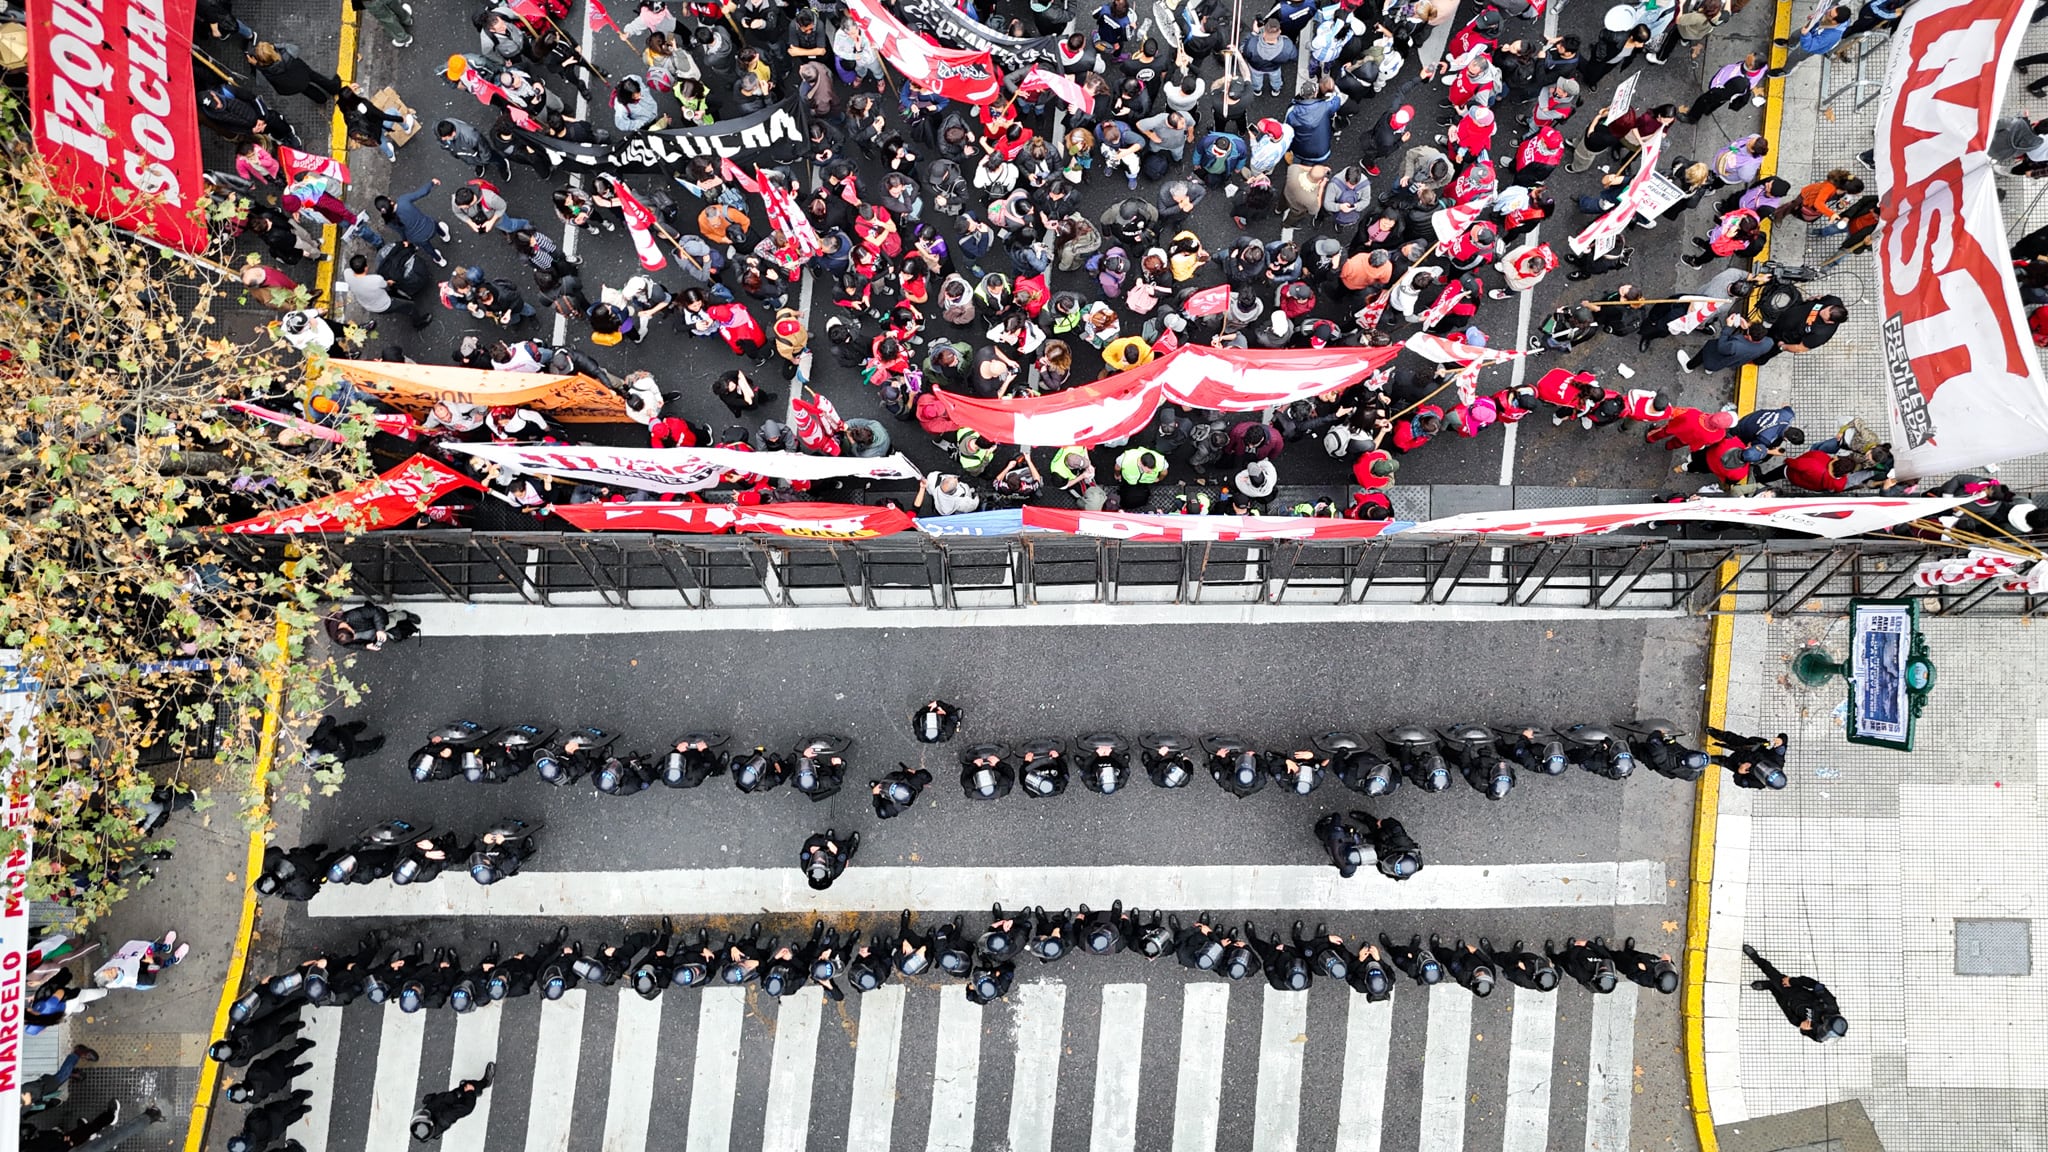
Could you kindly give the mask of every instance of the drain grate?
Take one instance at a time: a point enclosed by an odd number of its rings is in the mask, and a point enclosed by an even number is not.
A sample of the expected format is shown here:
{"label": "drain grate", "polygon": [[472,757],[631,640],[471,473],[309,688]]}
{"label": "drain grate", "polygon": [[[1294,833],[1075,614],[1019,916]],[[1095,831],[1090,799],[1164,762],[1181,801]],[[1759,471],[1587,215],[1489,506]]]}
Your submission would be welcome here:
{"label": "drain grate", "polygon": [[1967,976],[1995,976],[2010,977],[2031,975],[2031,921],[2023,919],[1957,919],[1954,923],[1955,945],[1955,974]]}

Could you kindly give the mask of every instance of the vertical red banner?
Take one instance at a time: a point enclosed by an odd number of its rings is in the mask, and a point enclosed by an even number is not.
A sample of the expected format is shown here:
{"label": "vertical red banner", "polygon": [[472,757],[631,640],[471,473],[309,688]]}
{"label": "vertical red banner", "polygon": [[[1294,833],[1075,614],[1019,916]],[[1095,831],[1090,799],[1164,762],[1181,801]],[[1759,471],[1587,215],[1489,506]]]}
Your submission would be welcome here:
{"label": "vertical red banner", "polygon": [[58,193],[86,212],[186,251],[202,251],[207,244],[191,48],[195,0],[29,0],[31,118],[37,149],[52,171]]}

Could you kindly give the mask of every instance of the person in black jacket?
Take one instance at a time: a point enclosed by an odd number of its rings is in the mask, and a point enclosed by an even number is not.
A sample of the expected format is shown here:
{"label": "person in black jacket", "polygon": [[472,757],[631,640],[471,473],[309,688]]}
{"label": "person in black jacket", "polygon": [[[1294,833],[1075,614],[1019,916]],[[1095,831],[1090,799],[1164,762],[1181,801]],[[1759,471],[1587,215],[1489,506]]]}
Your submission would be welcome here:
{"label": "person in black jacket", "polygon": [[419,634],[419,617],[404,610],[393,612],[373,603],[363,603],[326,619],[326,629],[331,640],[344,647],[364,647],[370,651],[380,651],[386,643],[402,642]]}
{"label": "person in black jacket", "polygon": [[1729,751],[1713,758],[1716,764],[1730,769],[1735,786],[1753,789],[1782,789],[1788,784],[1784,769],[1789,746],[1787,734],[1781,732],[1771,739],[1740,734],[1708,726],[1705,734],[1722,745]]}
{"label": "person in black jacket", "polygon": [[959,708],[941,700],[935,699],[920,707],[914,714],[911,723],[914,738],[921,743],[948,743],[957,732],[963,714]]}
{"label": "person in black jacket", "polygon": [[231,1028],[225,1036],[213,1042],[208,1049],[209,1058],[232,1067],[244,1067],[261,1053],[299,1032],[304,1026],[298,1015],[299,1007],[295,1004],[274,1009],[252,1019],[242,1026]]}
{"label": "person in black jacket", "polygon": [[851,833],[842,844],[835,829],[828,829],[825,833],[814,834],[807,839],[800,854],[799,864],[812,890],[825,890],[839,876],[856,853],[859,843],[859,832]]}
{"label": "person in black jacket", "polygon": [[489,1088],[495,1072],[495,1061],[486,1064],[483,1077],[463,1081],[446,1091],[431,1093],[424,1097],[420,1109],[410,1122],[410,1132],[415,1140],[425,1143],[437,1141],[451,1125],[474,1112],[483,1091]]}
{"label": "person in black jacket", "polygon": [[291,1044],[253,1062],[239,1080],[228,1088],[226,1095],[230,1101],[240,1104],[258,1103],[288,1087],[298,1074],[312,1068],[311,1062],[299,1062],[297,1058],[316,1046],[312,1040],[302,1037]]}
{"label": "person in black jacket", "polygon": [[881,819],[891,819],[913,808],[923,789],[932,783],[933,778],[930,772],[921,768],[914,770],[900,761],[897,770],[886,774],[879,780],[871,780],[871,798],[877,817]]}
{"label": "person in black jacket", "polygon": [[344,85],[337,75],[319,73],[287,47],[281,48],[268,42],[259,40],[248,48],[245,59],[260,72],[280,96],[302,95],[318,106],[324,107],[332,102]]}
{"label": "person in black jacket", "polygon": [[287,849],[274,845],[265,848],[262,872],[253,886],[260,895],[273,895],[289,901],[308,901],[316,895],[325,881],[329,859],[325,844],[313,844]]}
{"label": "person in black jacket", "polygon": [[313,1094],[309,1090],[299,1089],[284,1097],[250,1110],[245,1117],[241,1131],[227,1142],[228,1152],[262,1152],[282,1137],[291,1124],[311,1111],[308,1102]]}
{"label": "person in black jacket", "polygon": [[1745,944],[1742,951],[1765,973],[1765,979],[1752,982],[1751,987],[1769,992],[1789,1021],[1811,1041],[1822,1043],[1847,1035],[1848,1025],[1834,996],[1824,984],[1808,976],[1788,977],[1765,959],[1752,946]]}

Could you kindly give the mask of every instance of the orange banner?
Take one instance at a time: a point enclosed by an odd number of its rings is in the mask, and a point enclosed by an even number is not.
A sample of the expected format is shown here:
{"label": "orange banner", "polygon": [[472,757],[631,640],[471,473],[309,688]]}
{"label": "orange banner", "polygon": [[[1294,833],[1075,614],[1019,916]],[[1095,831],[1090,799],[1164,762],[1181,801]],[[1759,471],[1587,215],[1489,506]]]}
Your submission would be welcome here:
{"label": "orange banner", "polygon": [[459,367],[375,361],[334,360],[330,365],[354,384],[403,409],[424,412],[440,401],[511,407],[529,407],[566,423],[626,422],[629,418],[621,397],[590,376],[502,372]]}

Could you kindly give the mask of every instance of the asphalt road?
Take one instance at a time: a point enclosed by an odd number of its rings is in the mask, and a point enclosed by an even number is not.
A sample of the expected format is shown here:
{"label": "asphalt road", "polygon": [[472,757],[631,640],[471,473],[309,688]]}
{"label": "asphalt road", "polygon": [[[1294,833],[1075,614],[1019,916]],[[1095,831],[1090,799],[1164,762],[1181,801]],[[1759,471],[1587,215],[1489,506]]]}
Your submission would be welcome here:
{"label": "asphalt road", "polygon": [[[1668,481],[1666,456],[1621,433],[1591,435],[1535,417],[1517,427],[1513,459],[1504,466],[1505,430],[1492,428],[1476,439],[1444,438],[1404,461],[1403,483],[1489,483],[1510,478],[1524,484],[1657,488]],[[1636,253],[1632,270],[1581,285],[1565,280],[1562,268],[1536,289],[1527,326],[1518,324],[1517,300],[1483,302],[1478,319],[1496,345],[1507,346],[1552,309],[1633,281],[1654,297],[1695,286],[1705,276],[1677,264],[1687,236],[1703,234],[1712,222],[1711,206],[1696,209],[1683,224],[1629,233]],[[482,106],[438,78],[436,71],[449,54],[474,51],[474,37],[466,19],[421,20],[413,46],[396,52],[370,28],[362,67],[367,91],[392,82],[428,126],[450,114],[487,126]],[[702,342],[663,327],[637,347],[595,348],[581,323],[570,325],[569,338],[616,372],[651,368],[667,391],[685,395],[690,417],[724,429],[731,415],[708,394],[711,380],[739,362],[715,341]],[[1554,364],[1591,369],[1610,385],[1661,389],[1676,402],[1717,406],[1732,399],[1732,385],[1726,378],[1679,374],[1671,357],[1679,342],[1667,340],[1640,354],[1633,341],[1606,337],[1563,357],[1550,353],[1530,361],[1530,380]],[[1695,62],[1681,48],[1667,64],[1643,71],[1636,104],[1686,100],[1701,87],[1700,78],[1768,34],[1770,12],[1759,5],[1731,19]],[[364,201],[384,184],[404,192],[435,176],[450,193],[471,173],[440,150],[428,130],[401,151],[395,166],[362,149],[351,157],[358,180],[351,201]],[[475,320],[443,310],[434,325],[416,335],[401,321],[386,324],[373,346],[396,344],[421,362],[442,362]],[[588,293],[640,271],[624,233],[580,237]],[[1711,118],[1696,127],[1674,126],[1670,154],[1708,157],[1728,139],[1755,130],[1756,114],[1748,109]],[[449,258],[527,283],[520,263],[498,236],[476,236],[458,227]],[[886,419],[856,375],[821,357],[812,382],[849,415]],[[1397,81],[1385,95],[1360,107],[1332,156],[1336,164],[1356,154],[1355,135],[1398,98],[1418,104],[1420,126],[1433,119],[1428,94]],[[1304,443],[1282,456],[1281,481],[1288,485],[1338,484],[1348,480],[1348,469]],[[1576,195],[1594,190],[1598,169],[1581,176],[1558,173],[1550,183],[1560,209],[1542,237],[1558,244],[1586,220],[1570,203]],[[546,196],[553,185],[517,167],[507,194],[514,210],[562,238]],[[614,77],[640,70],[637,56],[607,31],[591,40],[595,61]],[[1218,194],[1200,207],[1193,224],[1214,251],[1236,234]],[[1558,13],[1556,28],[1593,43],[1603,5],[1579,3]],[[889,423],[898,445],[926,468],[945,461],[914,426]],[[1084,188],[1083,204],[1092,217],[1127,192],[1098,172]],[[809,318],[815,341],[833,307],[825,291],[817,292]],[[592,432],[617,443],[640,444],[638,428],[625,427]],[[589,118],[600,128],[611,126],[602,87],[593,86],[597,100]],[[1276,216],[1252,229],[1261,238],[1277,238],[1283,225]],[[1287,102],[1267,96],[1260,111],[1281,116]],[[548,339],[550,316],[520,333]],[[1510,20],[1510,35],[1538,35],[1535,25]],[[979,333],[955,333],[934,318],[933,331],[981,342]],[[1494,368],[1484,386],[1505,386],[1509,370]],[[1390,163],[1376,184],[1381,193],[1391,186],[1396,166]],[[642,177],[633,182],[643,196],[654,190],[657,178]],[[1054,274],[1055,291],[1086,274]],[[1453,24],[1462,24],[1477,9],[1468,1]],[[1600,93],[1589,93],[1583,114],[1601,105]],[[428,205],[445,218],[449,206],[440,199]],[[1638,373],[1628,380],[1615,371],[1623,363]],[[879,187],[879,174],[868,172],[863,185]],[[1602,91],[1612,93],[1620,78],[1610,76]],[[1093,369],[1091,360],[1076,370],[1083,379]],[[580,7],[567,26],[580,28]],[[1099,449],[1099,467],[1114,453]],[[1310,225],[1296,221],[1299,239]]]}

